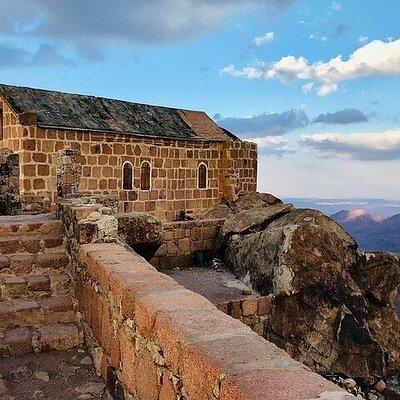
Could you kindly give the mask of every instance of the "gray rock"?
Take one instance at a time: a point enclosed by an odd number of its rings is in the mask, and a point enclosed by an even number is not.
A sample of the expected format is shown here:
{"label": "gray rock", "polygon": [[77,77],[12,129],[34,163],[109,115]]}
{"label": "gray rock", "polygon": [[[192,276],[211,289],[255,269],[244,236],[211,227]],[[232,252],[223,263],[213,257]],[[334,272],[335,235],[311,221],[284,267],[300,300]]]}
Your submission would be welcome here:
{"label": "gray rock", "polygon": [[36,372],[35,373],[35,377],[40,380],[47,382],[50,380],[49,374],[47,372],[43,371],[38,371]]}
{"label": "gray rock", "polygon": [[293,206],[290,204],[278,204],[260,208],[253,208],[255,209],[241,211],[235,214],[225,221],[220,232],[220,238],[223,243],[230,237],[235,234],[244,234],[256,232],[265,229],[269,223],[293,210]]}
{"label": "gray rock", "polygon": [[91,357],[89,356],[87,356],[83,358],[80,362],[81,365],[89,365],[93,364],[93,361]]}
{"label": "gray rock", "polygon": [[89,382],[85,384],[77,387],[75,387],[75,391],[81,394],[90,394],[95,396],[99,396],[103,394],[104,391],[106,386],[105,383],[101,382]]}

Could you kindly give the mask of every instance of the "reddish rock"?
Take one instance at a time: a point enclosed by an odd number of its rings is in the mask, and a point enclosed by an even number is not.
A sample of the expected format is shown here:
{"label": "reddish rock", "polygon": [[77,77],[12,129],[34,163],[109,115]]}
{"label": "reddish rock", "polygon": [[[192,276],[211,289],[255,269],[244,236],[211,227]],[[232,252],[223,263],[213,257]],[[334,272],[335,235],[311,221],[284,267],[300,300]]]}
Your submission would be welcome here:
{"label": "reddish rock", "polygon": [[[333,372],[369,382],[377,376],[384,378],[388,370],[399,370],[400,366],[400,321],[394,310],[396,296],[400,282],[399,258],[391,254],[364,254],[357,251],[357,244],[349,234],[331,219],[316,210],[298,210],[277,216],[271,221],[257,225],[254,233],[249,232],[241,218],[237,218],[237,227],[233,222],[240,212],[226,221],[222,231],[233,232],[225,247],[225,254],[229,265],[236,275],[251,282],[253,288],[265,296],[269,295],[270,304],[262,303],[259,307],[259,313],[268,312],[266,323],[266,338],[283,348],[292,356],[319,372]],[[256,215],[264,208],[256,209],[260,199],[256,199],[253,211],[242,211],[242,215]]]}

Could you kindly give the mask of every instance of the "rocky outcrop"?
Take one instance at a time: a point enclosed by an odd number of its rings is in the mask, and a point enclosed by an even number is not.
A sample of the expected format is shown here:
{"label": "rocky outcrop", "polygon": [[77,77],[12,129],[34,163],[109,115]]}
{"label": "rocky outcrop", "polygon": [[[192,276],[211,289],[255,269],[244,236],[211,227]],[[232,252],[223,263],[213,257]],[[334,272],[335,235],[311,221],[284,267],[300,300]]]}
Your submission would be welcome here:
{"label": "rocky outcrop", "polygon": [[236,213],[226,220],[220,231],[220,238],[222,242],[226,242],[230,237],[236,234],[246,234],[259,231],[265,226],[266,226],[276,219],[286,214],[293,209],[293,206],[289,204],[277,204],[266,207],[262,207],[251,210],[244,210]]}
{"label": "rocky outcrop", "polygon": [[278,204],[282,204],[281,200],[271,194],[265,193],[252,193],[250,194],[244,194],[240,196],[236,202],[230,203],[221,203],[215,206],[215,208],[205,214],[205,218],[214,218],[218,219],[223,218],[228,218],[237,213],[242,211],[262,208],[267,207]]}
{"label": "rocky outcrop", "polygon": [[[227,264],[235,274],[263,295],[271,297],[271,310],[267,324],[266,338],[285,349],[290,355],[323,374],[333,373],[354,379],[368,390],[382,379],[392,382],[399,372],[400,364],[400,321],[394,309],[398,287],[400,283],[399,259],[396,255],[381,253],[363,253],[357,250],[357,244],[349,234],[330,218],[315,210],[298,209],[276,202],[272,205],[259,200],[268,197],[256,194],[251,208],[251,194],[237,204],[229,205],[233,213],[221,228],[221,241]],[[390,398],[389,388],[386,388],[386,397]]]}

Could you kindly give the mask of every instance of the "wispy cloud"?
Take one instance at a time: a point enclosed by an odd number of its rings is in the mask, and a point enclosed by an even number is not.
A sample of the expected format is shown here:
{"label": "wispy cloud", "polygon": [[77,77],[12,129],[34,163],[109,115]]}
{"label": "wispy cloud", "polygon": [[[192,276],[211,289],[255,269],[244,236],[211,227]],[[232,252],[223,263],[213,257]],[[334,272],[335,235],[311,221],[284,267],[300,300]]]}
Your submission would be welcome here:
{"label": "wispy cloud", "polygon": [[260,46],[265,44],[274,40],[275,36],[274,32],[269,32],[265,34],[257,37],[254,40],[254,42],[256,46]]}
{"label": "wispy cloud", "polygon": [[250,138],[249,140],[257,144],[259,153],[264,154],[275,157],[280,158],[285,155],[294,153],[299,150],[296,145],[290,140],[283,136],[269,136],[261,138]]}
{"label": "wispy cloud", "polygon": [[251,137],[280,136],[296,129],[306,127],[309,123],[309,119],[303,110],[291,110],[280,113],[264,113],[247,117],[231,117],[221,118],[218,114],[216,119],[219,125],[227,129],[244,137]]}
{"label": "wispy cloud", "polygon": [[346,125],[347,124],[366,122],[368,121],[368,117],[361,111],[357,109],[352,108],[348,108],[343,110],[332,113],[320,114],[312,120],[313,123],[336,124]]}
{"label": "wispy cloud", "polygon": [[310,81],[320,84],[316,89],[319,96],[326,96],[333,93],[338,90],[338,83],[380,74],[385,75],[392,75],[400,73],[400,39],[393,41],[385,42],[378,40],[374,40],[353,52],[347,60],[343,60],[342,56],[340,55],[326,62],[319,61],[315,63],[310,63],[305,57],[297,57],[290,55],[286,56],[275,62],[269,63],[257,61],[241,69],[237,69],[232,65],[227,66],[220,71],[222,75],[229,75],[249,79],[267,80],[272,79],[278,79],[285,83],[289,83],[297,79]]}
{"label": "wispy cloud", "polygon": [[0,43],[0,68],[9,67],[21,67],[45,65],[74,65],[74,61],[61,54],[57,48],[50,44],[44,43],[39,46],[36,50],[29,51],[24,48],[2,43]]}
{"label": "wispy cloud", "polygon": [[311,123],[319,123],[341,125],[361,123],[368,121],[368,117],[361,111],[355,108],[347,108],[343,110],[321,114],[311,120],[303,109],[286,111],[279,113],[265,113],[244,117],[224,117],[220,114],[215,114],[214,119],[219,125],[243,137],[250,138],[263,138],[269,136],[282,136],[297,129],[305,128]]}
{"label": "wispy cloud", "polygon": [[363,133],[347,135],[330,133],[328,134],[303,135],[300,142],[301,146],[316,155],[325,158],[335,158],[355,160],[373,161],[384,160],[400,160],[400,130],[392,130],[380,133]]}

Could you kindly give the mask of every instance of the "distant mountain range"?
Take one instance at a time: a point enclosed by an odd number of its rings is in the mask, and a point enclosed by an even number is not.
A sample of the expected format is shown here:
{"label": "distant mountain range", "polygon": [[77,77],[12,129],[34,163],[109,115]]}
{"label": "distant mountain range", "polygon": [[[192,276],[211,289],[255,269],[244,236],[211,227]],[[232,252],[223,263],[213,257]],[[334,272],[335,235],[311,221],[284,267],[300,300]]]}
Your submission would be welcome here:
{"label": "distant mountain range", "polygon": [[358,209],[354,210],[343,210],[330,216],[342,226],[355,238],[359,245],[360,249],[367,251],[387,251],[396,253],[400,253],[400,213],[389,217],[378,217],[368,214],[364,209]]}
{"label": "distant mountain range", "polygon": [[358,242],[360,249],[367,251],[387,251],[400,253],[400,200],[370,199],[328,199],[283,197],[284,203],[291,203],[298,208],[309,208],[316,209],[330,216],[347,230]]}

